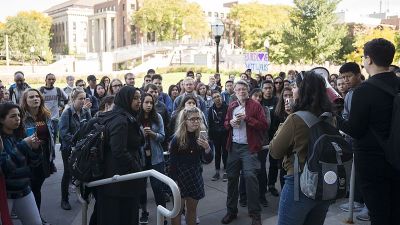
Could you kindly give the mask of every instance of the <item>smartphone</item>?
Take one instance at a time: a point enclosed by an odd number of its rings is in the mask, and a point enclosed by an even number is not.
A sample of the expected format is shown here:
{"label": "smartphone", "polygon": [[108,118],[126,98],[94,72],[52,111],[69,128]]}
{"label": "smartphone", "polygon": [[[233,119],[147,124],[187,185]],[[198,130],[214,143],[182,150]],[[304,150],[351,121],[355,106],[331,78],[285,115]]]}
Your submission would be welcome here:
{"label": "smartphone", "polygon": [[86,102],[90,102],[90,98],[86,98],[85,100]]}
{"label": "smartphone", "polygon": [[208,136],[206,131],[200,131],[200,138],[205,139],[203,140],[208,140]]}
{"label": "smartphone", "polygon": [[28,128],[27,128],[26,132],[27,136],[31,136],[36,133],[36,127],[30,127]]}

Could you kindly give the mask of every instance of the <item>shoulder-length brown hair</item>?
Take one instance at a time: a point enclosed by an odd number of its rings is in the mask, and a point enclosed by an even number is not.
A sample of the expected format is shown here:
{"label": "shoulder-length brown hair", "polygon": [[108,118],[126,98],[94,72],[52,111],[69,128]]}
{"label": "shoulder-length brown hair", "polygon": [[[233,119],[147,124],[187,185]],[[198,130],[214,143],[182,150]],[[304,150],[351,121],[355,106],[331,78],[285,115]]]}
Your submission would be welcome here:
{"label": "shoulder-length brown hair", "polygon": [[31,111],[28,109],[30,108],[27,103],[28,92],[32,91],[36,92],[39,96],[40,100],[40,104],[38,112],[37,118],[42,119],[50,119],[50,115],[51,115],[50,111],[46,108],[44,104],[44,100],[43,95],[37,90],[32,88],[28,88],[30,89],[25,90],[21,98],[20,106],[22,111],[24,112],[25,118],[26,116],[26,112],[27,112]]}

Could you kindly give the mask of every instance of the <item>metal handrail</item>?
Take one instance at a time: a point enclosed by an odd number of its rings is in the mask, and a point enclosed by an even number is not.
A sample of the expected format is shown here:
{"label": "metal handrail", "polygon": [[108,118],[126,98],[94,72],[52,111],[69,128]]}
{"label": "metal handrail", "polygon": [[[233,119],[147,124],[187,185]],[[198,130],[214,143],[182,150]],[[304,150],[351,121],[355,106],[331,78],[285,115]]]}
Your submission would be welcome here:
{"label": "metal handrail", "polygon": [[[88,187],[94,187],[114,183],[131,180],[148,177],[153,177],[168,185],[172,191],[174,202],[174,206],[171,211],[160,205],[157,206],[157,225],[163,224],[164,217],[172,218],[177,216],[181,208],[181,197],[179,189],[176,183],[172,179],[165,175],[155,170],[151,169],[151,170],[142,171],[140,172],[123,175],[114,175],[113,177],[99,180],[88,183],[83,184]],[[82,198],[81,194],[78,194],[79,201],[83,204],[82,209],[82,225],[87,225],[87,216],[88,202]]]}

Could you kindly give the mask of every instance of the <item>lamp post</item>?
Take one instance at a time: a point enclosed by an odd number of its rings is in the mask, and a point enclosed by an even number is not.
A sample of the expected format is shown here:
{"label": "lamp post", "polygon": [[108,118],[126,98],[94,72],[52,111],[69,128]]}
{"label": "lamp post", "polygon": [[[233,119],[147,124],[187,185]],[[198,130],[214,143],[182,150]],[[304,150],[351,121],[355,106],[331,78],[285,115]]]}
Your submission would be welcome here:
{"label": "lamp post", "polygon": [[219,45],[222,34],[223,36],[224,30],[224,25],[220,19],[216,19],[211,25],[211,27],[212,35],[214,36],[216,44],[216,73],[219,73]]}
{"label": "lamp post", "polygon": [[34,60],[33,62],[34,59],[33,54],[35,51],[35,47],[33,46],[30,47],[31,57],[31,61],[32,69],[32,73],[34,73]]}
{"label": "lamp post", "polygon": [[267,54],[268,53],[270,46],[269,38],[267,37],[264,42],[264,46],[266,50]]}

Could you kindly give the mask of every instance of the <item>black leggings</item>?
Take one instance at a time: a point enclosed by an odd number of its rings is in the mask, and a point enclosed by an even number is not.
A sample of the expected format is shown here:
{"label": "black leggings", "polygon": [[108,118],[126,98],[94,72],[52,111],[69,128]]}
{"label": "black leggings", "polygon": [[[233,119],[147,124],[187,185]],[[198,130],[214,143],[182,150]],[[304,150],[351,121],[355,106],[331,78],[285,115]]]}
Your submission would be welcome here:
{"label": "black leggings", "polygon": [[45,180],[45,176],[43,171],[43,167],[41,163],[39,166],[32,168],[31,169],[32,172],[31,185],[32,192],[34,196],[37,207],[40,213],[41,203],[41,188]]}
{"label": "black leggings", "polygon": [[215,168],[216,170],[220,170],[221,158],[221,154],[222,156],[222,160],[224,168],[225,169],[226,169],[226,165],[227,159],[228,154],[226,148],[226,136],[222,135],[220,139],[213,140],[215,149]]}
{"label": "black leggings", "polygon": [[69,169],[68,160],[71,153],[71,151],[69,150],[63,150],[61,151],[62,155],[64,170],[61,183],[61,187],[62,201],[68,201],[69,199],[69,194],[68,189],[71,179],[71,174]]}

